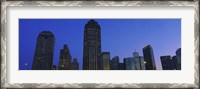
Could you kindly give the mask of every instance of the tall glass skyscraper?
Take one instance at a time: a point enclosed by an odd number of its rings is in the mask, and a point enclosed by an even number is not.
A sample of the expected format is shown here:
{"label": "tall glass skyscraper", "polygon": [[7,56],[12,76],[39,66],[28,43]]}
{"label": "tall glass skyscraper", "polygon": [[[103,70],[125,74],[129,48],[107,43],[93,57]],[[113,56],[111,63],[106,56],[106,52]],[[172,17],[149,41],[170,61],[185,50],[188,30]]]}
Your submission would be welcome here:
{"label": "tall glass skyscraper", "polygon": [[35,50],[34,57],[32,65],[32,70],[48,70],[52,69],[53,56],[54,52],[55,38],[52,32],[48,31],[44,31],[40,33],[37,39],[36,47]]}
{"label": "tall glass skyscraper", "polygon": [[101,59],[100,61],[101,51],[101,29],[99,24],[94,20],[90,20],[85,26],[84,31],[84,42],[83,47],[84,45],[83,52],[83,70],[96,70],[101,69],[101,63],[100,65]]}
{"label": "tall glass skyscraper", "polygon": [[147,45],[147,46],[143,48],[143,53],[145,64],[146,70],[156,70],[155,60],[154,57],[153,50],[151,46],[152,45]]}

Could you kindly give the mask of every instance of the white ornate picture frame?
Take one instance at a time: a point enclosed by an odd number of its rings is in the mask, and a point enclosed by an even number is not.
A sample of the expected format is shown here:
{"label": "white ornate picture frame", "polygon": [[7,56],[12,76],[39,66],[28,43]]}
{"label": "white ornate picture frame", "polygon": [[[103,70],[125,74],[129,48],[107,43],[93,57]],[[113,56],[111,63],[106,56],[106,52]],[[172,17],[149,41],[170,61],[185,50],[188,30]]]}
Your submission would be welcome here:
{"label": "white ornate picture frame", "polygon": [[[2,1],[1,4],[1,88],[5,89],[8,88],[194,88],[199,89],[199,1]],[[160,7],[186,7],[184,8],[190,7],[194,7],[194,18],[190,18],[195,20],[194,21],[194,63],[194,77],[194,83],[150,83],[152,82],[144,83],[19,83],[10,83],[6,80],[8,80],[8,67],[7,65],[8,52],[7,48],[9,44],[7,44],[8,40],[7,33],[8,26],[8,22],[10,18],[8,18],[9,13],[8,8],[13,7],[52,7],[50,8],[57,7],[90,7],[88,8],[97,7],[138,7],[136,8],[142,7],[151,7],[155,6]]]}

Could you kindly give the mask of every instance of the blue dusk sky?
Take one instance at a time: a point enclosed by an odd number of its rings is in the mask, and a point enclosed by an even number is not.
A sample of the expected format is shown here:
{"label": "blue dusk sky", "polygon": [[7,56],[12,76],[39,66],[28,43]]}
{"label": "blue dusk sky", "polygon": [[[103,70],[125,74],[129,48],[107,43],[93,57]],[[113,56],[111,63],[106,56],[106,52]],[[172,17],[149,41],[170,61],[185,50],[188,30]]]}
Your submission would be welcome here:
{"label": "blue dusk sky", "polygon": [[[169,55],[174,56],[177,49],[181,47],[181,19],[93,19],[98,22],[101,27],[101,42],[102,52],[110,52],[111,60],[115,56],[120,56],[120,62],[123,62],[124,57],[132,57],[134,51],[138,52],[140,56],[143,56],[142,48],[147,45],[151,45],[153,49],[156,65],[157,69],[162,69],[160,58],[160,56]],[[55,38],[55,45],[53,61],[53,65],[58,66],[60,50],[64,44],[68,44],[72,58],[77,58],[80,65],[80,69],[82,69],[83,55],[83,41],[84,25],[91,19],[19,19],[19,70],[31,69],[33,60],[34,53],[36,45],[37,38],[40,32],[45,31],[50,31],[54,34]]]}

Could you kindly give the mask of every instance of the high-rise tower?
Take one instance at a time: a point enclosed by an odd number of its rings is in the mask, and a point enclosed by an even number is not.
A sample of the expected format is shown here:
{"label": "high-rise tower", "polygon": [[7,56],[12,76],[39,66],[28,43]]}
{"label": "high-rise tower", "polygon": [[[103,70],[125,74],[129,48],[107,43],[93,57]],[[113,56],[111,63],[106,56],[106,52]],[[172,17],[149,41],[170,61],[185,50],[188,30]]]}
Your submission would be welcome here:
{"label": "high-rise tower", "polygon": [[70,51],[66,43],[63,48],[63,49],[60,50],[60,54],[59,63],[59,69],[62,70],[69,70],[70,69],[71,57]]}
{"label": "high-rise tower", "polygon": [[126,71],[127,70],[135,70],[135,66],[136,68],[135,63],[135,62],[133,57],[126,57],[128,58],[124,58],[124,63]]}
{"label": "high-rise tower", "polygon": [[140,57],[138,52],[133,52],[133,56],[135,63],[135,70],[145,70],[144,58],[141,56]]}
{"label": "high-rise tower", "polygon": [[120,61],[119,56],[115,56],[111,59],[113,60],[110,60],[110,70],[119,70],[119,59]]}
{"label": "high-rise tower", "polygon": [[102,52],[101,57],[101,67],[102,65],[101,69],[104,70],[110,70],[110,53],[108,52]]}
{"label": "high-rise tower", "polygon": [[163,70],[174,70],[175,69],[174,66],[173,60],[172,60],[170,55],[165,55],[167,56],[160,56],[162,67]]}
{"label": "high-rise tower", "polygon": [[101,68],[100,60],[101,52],[101,29],[99,24],[94,20],[90,20],[85,26],[84,31],[84,42],[83,46],[84,44],[83,53],[83,70],[97,70]]}
{"label": "high-rise tower", "polygon": [[48,70],[52,69],[52,65],[53,57],[54,50],[55,38],[52,32],[48,31],[44,31],[40,33],[37,39],[36,47],[35,50],[34,57],[32,65],[32,70]]}
{"label": "high-rise tower", "polygon": [[143,48],[143,55],[144,57],[146,70],[156,70],[155,60],[154,57],[153,50],[151,46],[152,45],[147,45],[147,46]]}
{"label": "high-rise tower", "polygon": [[70,70],[79,70],[79,66],[78,59],[76,58],[74,58],[70,66]]}

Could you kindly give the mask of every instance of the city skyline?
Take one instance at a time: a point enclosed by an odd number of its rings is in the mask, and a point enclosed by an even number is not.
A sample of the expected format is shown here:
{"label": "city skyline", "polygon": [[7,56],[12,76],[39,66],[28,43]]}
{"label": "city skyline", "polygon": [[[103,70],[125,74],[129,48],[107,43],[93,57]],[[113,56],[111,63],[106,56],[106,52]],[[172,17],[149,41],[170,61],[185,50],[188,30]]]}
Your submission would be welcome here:
{"label": "city skyline", "polygon": [[[156,40],[161,44],[166,43],[161,41],[165,40],[167,44],[168,43],[165,47],[170,49],[172,47],[172,51],[167,53],[160,51],[163,54],[161,55],[158,54],[160,53],[154,52],[156,64],[157,69],[161,69],[159,65],[159,62],[160,58],[156,58],[165,55],[171,55],[171,56],[175,55],[175,51],[179,48],[180,48],[180,32],[182,31],[178,31],[176,30],[181,30],[180,27],[180,19],[128,19],[95,19],[101,26],[102,36],[101,35],[102,43],[102,51],[100,52],[110,52],[111,57],[110,55],[111,60],[114,56],[119,56],[120,58],[120,62],[122,62],[125,57],[132,57],[132,53],[136,50],[139,54],[139,55],[143,56],[142,49],[145,46],[149,44],[144,44],[147,40],[154,41],[148,43],[153,46],[153,51],[158,51],[154,49],[159,49],[167,50],[162,47],[156,47],[154,48],[156,39],[154,40],[145,38],[147,34],[142,30],[140,29],[148,29],[146,26],[143,27],[142,25],[146,25],[149,27],[149,30],[152,29],[149,33],[151,33],[151,31],[155,32],[153,35],[156,36],[151,38],[156,38],[158,34],[160,32],[165,33],[163,32],[171,33],[167,35],[172,36],[174,37],[170,37],[167,39],[161,36],[167,34],[159,34],[160,35],[162,40]],[[29,36],[22,33],[28,32],[28,33],[32,32],[40,34],[37,32],[44,30],[44,28],[47,28],[46,30],[48,30],[52,31],[55,36],[55,49],[53,61],[53,65],[58,65],[59,57],[57,56],[59,56],[56,50],[60,50],[62,47],[61,48],[57,46],[56,45],[58,40],[59,44],[63,45],[66,44],[69,46],[69,50],[71,51],[72,58],[77,58],[79,63],[79,64],[83,64],[82,63],[82,56],[74,56],[80,53],[77,52],[83,51],[83,47],[82,49],[83,44],[81,40],[83,40],[83,35],[84,25],[90,20],[88,19],[36,19],[21,19],[20,24],[20,30],[23,29],[20,33],[20,40],[31,38],[30,36],[35,36],[36,39],[38,35],[29,35]],[[28,46],[27,43],[23,44],[21,44],[25,42],[20,42],[20,47],[22,47],[22,50],[20,50],[20,68],[22,69],[26,69],[24,65],[26,63],[30,65],[32,61],[33,57],[33,55],[31,60],[24,59],[26,58],[21,55],[25,51],[27,55],[28,49],[32,48],[30,47],[27,49],[23,49],[24,45]],[[134,35],[137,35],[138,37],[138,33],[141,38],[131,41],[126,37],[133,38],[134,40]],[[128,44],[129,43],[130,44],[134,43],[134,44],[131,49],[126,47],[128,46],[123,46]],[[153,29],[151,26],[156,26],[154,25],[159,25],[154,29],[157,30],[162,29],[162,31],[155,31]],[[79,39],[79,44],[72,44],[75,42],[76,43],[73,38]],[[66,39],[71,40],[71,44],[69,40],[69,42],[60,42],[59,40],[64,40]],[[64,29],[67,29],[66,31],[64,32],[68,35],[60,35]],[[35,49],[35,45],[36,41],[35,42],[31,42],[28,44],[33,43],[32,50]],[[26,28],[35,29],[35,31],[30,30],[30,32],[25,30]],[[113,31],[109,32],[108,26],[111,30],[115,28],[118,31]],[[119,51],[121,51],[125,53],[120,53],[116,54],[116,48]],[[62,27],[63,30],[56,30],[56,28],[60,28]],[[131,37],[129,32],[133,32],[133,37],[132,35]],[[75,49],[74,45],[76,46],[78,50],[73,50]],[[176,47],[169,46],[169,45],[176,45]],[[163,30],[166,29],[166,26],[169,31]],[[67,38],[69,34],[72,37]],[[80,69],[82,69],[82,65],[81,65],[80,66]],[[34,28],[36,28],[41,28],[38,30]],[[77,30],[72,31],[72,29],[76,29]],[[110,50],[109,49],[113,47],[113,48],[114,49]],[[107,24],[107,30],[105,29]],[[138,32],[142,33],[144,34],[139,34]],[[78,32],[79,36],[78,38],[77,34]],[[104,37],[106,33],[107,37]],[[120,36],[116,36],[114,35],[119,35],[120,33]],[[140,45],[140,49],[138,46],[136,45]],[[68,29],[67,28],[71,27],[71,29]],[[132,27],[131,31],[129,29]],[[136,30],[133,30],[134,27]],[[127,52],[124,52],[125,49]],[[112,28],[112,26],[116,27]],[[79,49],[80,45],[81,49]],[[177,24],[174,26],[172,25]],[[81,25],[82,27],[78,26]],[[142,40],[146,39],[145,41]],[[177,39],[174,41],[172,40]],[[31,55],[31,51],[30,54],[28,55]],[[35,23],[40,23],[38,24]],[[72,26],[69,25],[71,24]],[[175,30],[173,31],[170,30]],[[127,33],[125,34],[122,33]],[[174,35],[171,34],[176,34]],[[121,37],[119,38],[116,37]],[[116,38],[114,39],[111,38]],[[122,40],[119,39],[121,38]],[[125,39],[122,38],[127,38]],[[170,40],[171,42],[168,41]],[[78,53],[76,54],[73,53]]]}

